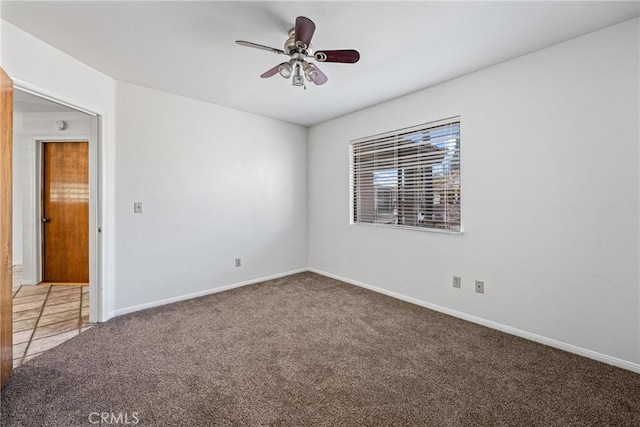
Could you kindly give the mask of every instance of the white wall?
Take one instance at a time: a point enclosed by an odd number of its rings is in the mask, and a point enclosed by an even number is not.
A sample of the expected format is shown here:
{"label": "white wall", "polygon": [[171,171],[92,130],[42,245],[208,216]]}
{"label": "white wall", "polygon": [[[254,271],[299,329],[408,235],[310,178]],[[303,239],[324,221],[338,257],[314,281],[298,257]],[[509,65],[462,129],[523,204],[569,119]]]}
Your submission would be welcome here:
{"label": "white wall", "polygon": [[[118,194],[116,203],[117,239],[117,312],[124,312],[165,300],[307,267],[307,167],[306,128],[130,84],[119,82],[117,91],[118,133],[116,168]],[[133,201],[143,201],[143,214],[133,214]],[[242,257],[242,267],[234,268],[235,257]]]}
{"label": "white wall", "polygon": [[[309,264],[312,268],[454,310],[634,364],[640,363],[639,212],[639,20],[634,19],[484,70],[311,128],[309,132]],[[349,224],[349,140],[444,118],[461,115],[461,146],[464,235],[451,235]],[[485,280],[485,295],[473,293],[473,279]],[[452,275],[462,275],[462,289],[452,288]]]}
{"label": "white wall", "polygon": [[0,19],[1,53],[0,64],[17,85],[99,114],[102,121],[99,137],[99,149],[103,163],[99,178],[103,186],[103,202],[98,213],[101,218],[103,232],[101,238],[103,246],[101,280],[103,290],[92,289],[92,299],[96,297],[93,292],[102,292],[102,320],[106,320],[113,313],[115,264],[115,217],[114,204],[115,188],[114,184],[115,136],[115,80],[78,61],[5,21]]}
{"label": "white wall", "polygon": [[[19,125],[14,128],[14,167],[13,173],[14,185],[14,214],[13,219],[14,261],[19,254],[23,270],[23,284],[38,284],[41,280],[41,275],[38,268],[41,255],[41,242],[39,234],[41,213],[40,208],[41,191],[40,186],[40,152],[37,141],[42,139],[51,140],[69,140],[88,139],[90,134],[90,116],[77,112],[57,112],[53,113],[21,113]],[[67,128],[61,131],[55,130],[54,125],[57,120],[64,120],[67,124]]]}

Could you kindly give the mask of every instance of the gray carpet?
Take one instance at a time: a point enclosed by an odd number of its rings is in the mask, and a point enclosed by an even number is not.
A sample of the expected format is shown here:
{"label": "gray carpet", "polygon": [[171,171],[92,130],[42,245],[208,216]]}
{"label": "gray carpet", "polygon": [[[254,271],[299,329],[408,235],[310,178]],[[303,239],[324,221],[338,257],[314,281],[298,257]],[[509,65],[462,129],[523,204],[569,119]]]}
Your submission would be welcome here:
{"label": "gray carpet", "polygon": [[397,425],[470,426],[533,425],[583,425],[640,426],[640,375],[636,374],[492,330],[311,273],[304,273],[123,316],[95,327],[17,368],[2,390],[2,426],[65,426],[90,425],[89,414],[99,412],[119,414],[146,426],[274,425],[278,426]]}

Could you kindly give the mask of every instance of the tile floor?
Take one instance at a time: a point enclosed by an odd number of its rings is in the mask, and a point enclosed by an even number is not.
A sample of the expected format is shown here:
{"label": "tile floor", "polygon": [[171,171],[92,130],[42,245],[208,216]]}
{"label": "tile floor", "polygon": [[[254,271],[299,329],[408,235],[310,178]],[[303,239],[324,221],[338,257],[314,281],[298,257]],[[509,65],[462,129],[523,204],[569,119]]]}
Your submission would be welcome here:
{"label": "tile floor", "polygon": [[21,267],[14,267],[13,272],[13,364],[14,368],[31,359],[92,327],[88,321],[89,303],[89,286],[78,286],[22,285],[22,272]]}

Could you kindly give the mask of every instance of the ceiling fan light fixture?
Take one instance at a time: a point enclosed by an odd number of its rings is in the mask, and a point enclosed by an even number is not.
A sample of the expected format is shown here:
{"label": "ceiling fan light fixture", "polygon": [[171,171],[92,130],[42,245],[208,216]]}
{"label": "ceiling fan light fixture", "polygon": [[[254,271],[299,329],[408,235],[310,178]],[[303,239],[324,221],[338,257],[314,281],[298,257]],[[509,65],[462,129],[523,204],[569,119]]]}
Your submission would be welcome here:
{"label": "ceiling fan light fixture", "polygon": [[306,78],[308,81],[313,82],[317,78],[319,74],[315,66],[305,61],[304,65],[303,66],[304,74]]}
{"label": "ceiling fan light fixture", "polygon": [[300,64],[298,62],[295,66],[294,73],[292,81],[292,85],[295,86],[303,86],[304,84],[304,76],[302,75],[301,68],[302,68]]}
{"label": "ceiling fan light fixture", "polygon": [[291,77],[293,69],[292,65],[289,63],[283,63],[279,66],[278,70],[279,74],[283,77],[287,79]]}

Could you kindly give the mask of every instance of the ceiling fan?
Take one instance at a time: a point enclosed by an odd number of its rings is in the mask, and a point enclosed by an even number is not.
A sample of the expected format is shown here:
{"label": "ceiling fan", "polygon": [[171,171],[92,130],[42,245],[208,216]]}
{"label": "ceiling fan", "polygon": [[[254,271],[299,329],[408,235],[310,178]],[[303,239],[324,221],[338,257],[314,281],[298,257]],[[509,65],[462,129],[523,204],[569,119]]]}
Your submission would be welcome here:
{"label": "ceiling fan", "polygon": [[278,54],[290,56],[290,60],[277,65],[260,76],[262,78],[269,78],[279,73],[285,79],[292,77],[292,85],[306,87],[305,80],[318,85],[325,84],[328,80],[327,76],[316,65],[308,60],[312,58],[319,62],[356,63],[360,58],[359,52],[355,50],[322,50],[314,51],[311,44],[311,39],[315,30],[315,24],[308,17],[300,16],[296,18],[295,27],[290,30],[283,50],[241,40],[236,41],[238,45],[269,51]]}

